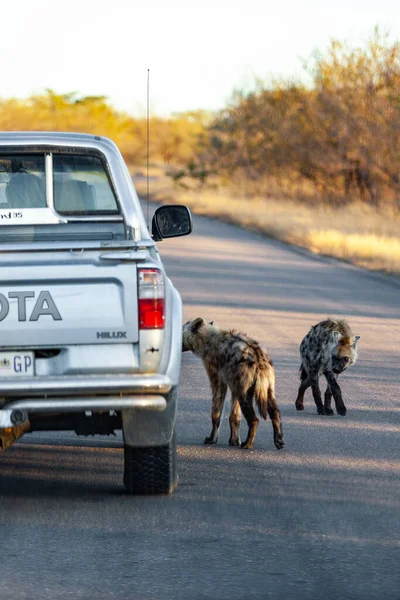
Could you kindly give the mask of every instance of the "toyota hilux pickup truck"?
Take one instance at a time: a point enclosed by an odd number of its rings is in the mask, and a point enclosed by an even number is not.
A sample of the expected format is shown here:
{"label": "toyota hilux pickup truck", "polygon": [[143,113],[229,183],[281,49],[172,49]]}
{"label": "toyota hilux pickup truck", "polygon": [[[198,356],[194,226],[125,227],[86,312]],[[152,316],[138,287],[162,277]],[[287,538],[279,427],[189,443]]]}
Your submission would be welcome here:
{"label": "toyota hilux pickup truck", "polygon": [[0,449],[5,449],[24,434],[37,431],[74,431],[79,435],[110,435],[122,429],[124,448],[124,485],[129,494],[170,494],[177,485],[175,427],[182,342],[182,304],[179,294],[166,274],[155,243],[165,238],[187,235],[192,231],[191,214],[185,206],[159,206],[153,217],[150,235],[130,174],[116,145],[107,138],[85,134],[34,132],[0,132]]}

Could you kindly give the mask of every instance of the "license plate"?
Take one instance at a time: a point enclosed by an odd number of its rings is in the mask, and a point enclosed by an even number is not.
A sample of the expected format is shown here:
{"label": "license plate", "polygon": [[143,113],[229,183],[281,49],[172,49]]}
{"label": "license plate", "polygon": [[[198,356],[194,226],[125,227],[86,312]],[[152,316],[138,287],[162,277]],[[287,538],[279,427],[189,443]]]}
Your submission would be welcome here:
{"label": "license plate", "polygon": [[16,351],[14,352],[0,352],[0,377],[9,377],[34,376],[34,352],[20,352]]}

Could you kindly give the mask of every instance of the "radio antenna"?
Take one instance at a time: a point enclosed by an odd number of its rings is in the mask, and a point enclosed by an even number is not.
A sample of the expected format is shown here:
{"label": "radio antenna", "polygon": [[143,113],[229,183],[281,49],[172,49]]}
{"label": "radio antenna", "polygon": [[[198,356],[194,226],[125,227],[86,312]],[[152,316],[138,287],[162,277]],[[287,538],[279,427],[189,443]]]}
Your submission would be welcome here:
{"label": "radio antenna", "polygon": [[147,161],[146,177],[147,191],[146,195],[147,199],[147,224],[150,229],[149,216],[149,135],[150,131],[149,114],[149,94],[150,72],[149,68],[147,71],[147,114],[146,123],[147,129],[146,138],[147,154],[147,158],[146,163]]}

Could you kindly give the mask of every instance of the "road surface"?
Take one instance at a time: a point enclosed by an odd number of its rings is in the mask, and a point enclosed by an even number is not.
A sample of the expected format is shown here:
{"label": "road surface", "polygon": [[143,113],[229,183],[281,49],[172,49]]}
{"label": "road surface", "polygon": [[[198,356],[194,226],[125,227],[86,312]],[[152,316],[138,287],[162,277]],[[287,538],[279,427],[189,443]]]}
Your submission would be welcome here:
{"label": "road surface", "polygon": [[[203,316],[223,326],[240,328],[266,344],[276,365],[277,397],[282,416],[286,445],[282,452],[274,449],[271,422],[261,422],[252,452],[229,447],[227,413],[222,421],[219,446],[203,446],[202,441],[210,429],[210,388],[200,361],[190,353],[183,356],[178,429],[180,485],[172,497],[134,498],[124,495],[122,484],[123,459],[121,438],[81,439],[71,434],[33,434],[0,456],[1,600],[39,599],[150,600],[332,599],[400,600],[400,437],[399,357],[400,353],[400,284],[333,261],[322,259],[216,221],[195,217],[195,232],[191,236],[158,244],[170,276],[182,294],[186,318]],[[355,334],[360,335],[358,363],[340,378],[348,416],[319,417],[309,392],[304,413],[293,408],[298,384],[298,344],[311,325],[327,316],[347,316]]]}

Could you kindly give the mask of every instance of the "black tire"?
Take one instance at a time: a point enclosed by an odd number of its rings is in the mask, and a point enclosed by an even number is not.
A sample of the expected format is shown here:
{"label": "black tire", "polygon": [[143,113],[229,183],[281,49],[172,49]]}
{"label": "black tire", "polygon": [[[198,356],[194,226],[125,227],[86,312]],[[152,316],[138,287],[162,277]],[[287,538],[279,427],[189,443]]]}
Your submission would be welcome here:
{"label": "black tire", "polygon": [[125,444],[124,449],[124,484],[128,493],[132,495],[145,495],[168,494],[172,493],[177,486],[176,453],[176,437],[174,432],[171,442],[167,446],[147,447],[131,447]]}

